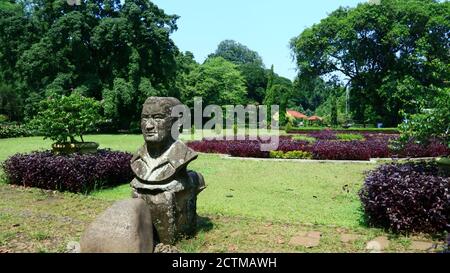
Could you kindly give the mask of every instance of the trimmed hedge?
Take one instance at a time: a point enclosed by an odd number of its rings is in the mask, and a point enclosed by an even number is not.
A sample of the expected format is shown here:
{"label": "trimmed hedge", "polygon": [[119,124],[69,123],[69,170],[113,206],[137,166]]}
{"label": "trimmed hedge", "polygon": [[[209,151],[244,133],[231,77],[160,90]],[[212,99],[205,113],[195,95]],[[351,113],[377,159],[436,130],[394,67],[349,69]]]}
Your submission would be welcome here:
{"label": "trimmed hedge", "polygon": [[328,130],[332,131],[336,133],[350,133],[355,134],[360,133],[358,134],[365,133],[370,133],[374,134],[378,133],[387,134],[400,134],[399,130],[395,128],[364,128],[334,129],[329,129],[323,128],[325,129],[317,128],[292,128],[286,133],[295,134],[303,134],[319,132],[324,130]]}
{"label": "trimmed hedge", "polygon": [[291,159],[312,159],[312,154],[308,153],[310,152],[302,151],[291,151],[287,152],[279,151],[270,151],[270,157],[272,158]]}
{"label": "trimmed hedge", "polygon": [[0,139],[6,138],[25,137],[36,135],[37,135],[37,133],[31,130],[26,126],[25,125],[7,124],[0,124]]}
{"label": "trimmed hedge", "polygon": [[133,177],[130,162],[132,155],[128,153],[105,150],[100,150],[95,154],[85,154],[55,155],[50,151],[40,152],[36,152],[29,154],[16,154],[5,161],[2,165],[5,172],[8,183],[18,185],[29,187],[36,187],[49,190],[67,191],[77,193],[87,193],[94,190],[126,183],[130,182]]}
{"label": "trimmed hedge", "polygon": [[347,134],[339,133],[337,134],[336,135],[337,139],[343,141],[350,141],[357,140],[362,141],[364,140],[364,136],[360,134],[351,134],[345,133]]}
{"label": "trimmed hedge", "polygon": [[396,164],[391,164],[383,165],[368,174],[363,187],[359,194],[369,223],[373,225],[390,229],[396,232],[427,232],[432,233],[450,231],[449,221],[450,215],[450,178],[439,174],[436,163],[418,163]]}

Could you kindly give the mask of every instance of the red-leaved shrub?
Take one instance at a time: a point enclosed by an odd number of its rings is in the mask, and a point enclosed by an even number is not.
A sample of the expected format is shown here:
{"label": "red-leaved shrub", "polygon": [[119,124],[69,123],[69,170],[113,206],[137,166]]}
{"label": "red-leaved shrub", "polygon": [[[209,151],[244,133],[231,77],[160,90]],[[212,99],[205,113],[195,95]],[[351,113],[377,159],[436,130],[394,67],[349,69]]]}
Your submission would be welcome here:
{"label": "red-leaved shrub", "polygon": [[51,151],[39,152],[34,152],[30,154],[16,154],[5,161],[2,166],[7,177],[8,183],[18,185],[53,190],[86,193],[96,189],[127,183],[134,177],[130,166],[130,162],[132,155],[128,153],[105,150],[100,150],[95,154],[90,154],[54,155]]}
{"label": "red-leaved shrub", "polygon": [[417,163],[395,164],[391,164],[383,165],[368,174],[363,187],[359,194],[369,223],[378,226],[388,228],[397,232],[441,232],[450,230],[449,222],[450,218],[450,178],[439,173],[436,163]]}

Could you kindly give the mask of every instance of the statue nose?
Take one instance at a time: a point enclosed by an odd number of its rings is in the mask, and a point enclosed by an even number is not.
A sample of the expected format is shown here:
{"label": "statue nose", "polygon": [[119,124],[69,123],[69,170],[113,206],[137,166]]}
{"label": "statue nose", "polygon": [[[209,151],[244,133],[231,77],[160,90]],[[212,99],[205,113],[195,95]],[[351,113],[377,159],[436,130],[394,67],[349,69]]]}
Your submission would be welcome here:
{"label": "statue nose", "polygon": [[155,125],[153,121],[152,120],[148,120],[150,121],[147,121],[145,127],[147,130],[151,130],[155,128]]}

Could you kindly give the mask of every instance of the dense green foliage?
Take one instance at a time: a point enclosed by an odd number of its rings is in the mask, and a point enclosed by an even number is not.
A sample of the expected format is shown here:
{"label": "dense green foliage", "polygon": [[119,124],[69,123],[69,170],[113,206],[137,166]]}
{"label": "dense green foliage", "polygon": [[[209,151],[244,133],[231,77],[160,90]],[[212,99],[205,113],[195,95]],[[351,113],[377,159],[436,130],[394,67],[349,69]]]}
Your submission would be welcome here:
{"label": "dense green foliage", "polygon": [[285,94],[286,98],[292,91],[292,81],[275,74],[273,66],[270,70],[266,69],[261,57],[257,52],[250,49],[244,45],[232,40],[226,40],[221,42],[216,50],[214,54],[210,54],[208,58],[221,57],[230,62],[236,65],[242,76],[244,77],[247,91],[246,104],[266,104],[265,101],[269,100],[276,104],[282,104],[283,102],[279,96],[275,96],[275,101],[273,98],[274,96],[271,91],[273,85],[277,84],[289,91]]}
{"label": "dense green foliage", "polygon": [[5,138],[9,138],[26,137],[30,136],[37,135],[37,133],[29,128],[25,125],[21,125],[4,123],[0,123],[0,139]]}
{"label": "dense green foliage", "polygon": [[77,93],[73,93],[69,96],[64,96],[55,98],[51,98],[41,101],[40,106],[40,110],[31,122],[44,136],[44,138],[48,138],[59,143],[65,143],[68,139],[71,143],[75,142],[75,137],[78,136],[84,141],[82,136],[86,133],[95,130],[98,124],[102,123],[102,119],[100,113],[100,103],[91,98],[86,98]]}
{"label": "dense green foliage", "polygon": [[[102,102],[103,113],[109,121],[104,130],[137,129],[141,105],[148,96],[174,96],[191,106],[194,96],[202,96],[205,104],[261,104],[265,98],[269,73],[258,53],[235,41],[227,40],[220,43],[215,53],[211,54],[205,63],[199,65],[191,52],[180,52],[169,36],[177,29],[176,21],[179,16],[166,14],[149,0],[98,0],[82,1],[80,5],[69,5],[64,1],[51,1],[32,0],[28,1],[2,1],[0,15],[0,113],[15,121],[30,121],[39,111],[39,102],[51,96],[70,95],[73,91]],[[291,86],[291,81],[274,74],[275,83]]]}
{"label": "dense green foliage", "polygon": [[[69,6],[65,1],[50,0],[46,1],[30,0],[20,10],[0,10],[0,82],[7,86],[0,88],[0,97],[10,96],[9,88],[15,90],[15,98],[23,104],[31,99],[36,102],[52,95],[67,95],[74,89],[86,96],[105,101],[105,113],[117,127],[128,128],[130,121],[139,117],[139,106],[149,94],[173,95],[177,96],[177,90],[175,86],[177,48],[168,35],[177,29],[176,22],[177,16],[167,15],[150,1],[140,0],[131,0],[123,2],[119,0],[96,0],[82,1],[80,5]],[[12,112],[2,105],[2,112],[17,120],[21,120],[28,111],[16,106],[18,113]],[[36,111],[31,109],[30,118]]]}
{"label": "dense green foliage", "polygon": [[264,65],[262,59],[257,52],[251,50],[247,47],[235,41],[231,40],[224,40],[219,44],[217,49],[216,49],[215,53],[209,55],[209,58],[221,57],[237,65],[249,64],[250,63],[263,67]]}
{"label": "dense green foliage", "polygon": [[244,104],[246,96],[245,80],[240,73],[235,64],[228,61],[221,57],[215,57],[209,59],[203,64],[197,67],[189,74],[187,79],[188,83],[186,90],[182,94],[182,101],[192,107],[194,97],[203,97],[204,104],[227,105]]}
{"label": "dense green foliage", "polygon": [[291,46],[297,61],[300,79],[314,79],[320,76],[326,77],[338,74],[347,80],[351,89],[350,96],[351,111],[355,120],[364,123],[369,119],[389,125],[396,125],[401,122],[401,112],[414,113],[418,111],[416,101],[420,99],[428,100],[436,95],[434,87],[444,87],[448,82],[450,73],[449,60],[450,43],[448,37],[450,29],[450,1],[441,2],[430,0],[382,0],[376,5],[368,3],[359,4],[356,8],[341,8],[333,12],[319,23],[312,26],[291,41]]}
{"label": "dense green foliage", "polygon": [[251,104],[280,105],[280,126],[285,126],[285,109],[293,109],[309,116],[317,115],[325,119],[324,124],[334,126],[345,124],[378,124],[395,127],[400,123],[405,115],[417,114],[430,107],[422,102],[431,102],[440,88],[448,88],[450,71],[449,62],[450,5],[449,1],[421,0],[381,0],[379,4],[362,3],[354,8],[339,8],[319,23],[308,28],[292,40],[290,45],[297,63],[299,73],[294,82],[275,73],[274,68],[267,69],[259,53],[234,40],[223,40],[203,64],[198,64],[191,52],[180,52],[170,37],[177,28],[178,15],[168,15],[149,0],[83,0],[80,5],[68,5],[66,1],[52,0],[0,0],[0,115],[5,115],[9,121],[27,122],[37,114],[40,101],[52,96],[70,95],[73,91],[102,102],[104,116],[111,122],[102,129],[112,130],[138,130],[141,105],[148,96],[175,96],[191,107],[194,96],[202,96],[204,104]]}
{"label": "dense green foliage", "polygon": [[401,136],[400,141],[404,144],[412,139],[426,145],[432,138],[436,138],[445,141],[450,148],[450,88],[437,90],[438,94],[432,102],[425,102],[421,112],[411,115],[406,115],[405,120],[399,127],[401,132]]}

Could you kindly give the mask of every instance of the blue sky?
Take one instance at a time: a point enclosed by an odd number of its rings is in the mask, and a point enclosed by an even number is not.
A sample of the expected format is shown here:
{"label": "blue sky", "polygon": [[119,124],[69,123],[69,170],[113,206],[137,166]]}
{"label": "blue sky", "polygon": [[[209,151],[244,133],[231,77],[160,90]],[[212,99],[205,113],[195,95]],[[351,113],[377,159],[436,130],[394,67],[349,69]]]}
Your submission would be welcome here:
{"label": "blue sky", "polygon": [[173,34],[172,38],[180,50],[193,52],[198,62],[202,63],[209,54],[214,52],[220,42],[226,39],[231,39],[241,43],[260,54],[267,68],[274,64],[275,72],[292,80],[295,76],[295,65],[292,59],[289,44],[290,39],[300,34],[305,28],[317,23],[328,14],[340,6],[346,6],[355,7],[358,3],[366,1],[358,0],[219,0],[152,0],[160,8],[164,9],[166,13],[179,15],[178,26],[178,31]]}

